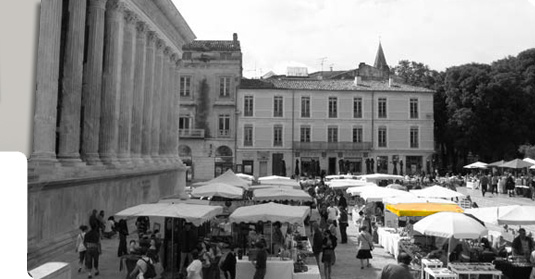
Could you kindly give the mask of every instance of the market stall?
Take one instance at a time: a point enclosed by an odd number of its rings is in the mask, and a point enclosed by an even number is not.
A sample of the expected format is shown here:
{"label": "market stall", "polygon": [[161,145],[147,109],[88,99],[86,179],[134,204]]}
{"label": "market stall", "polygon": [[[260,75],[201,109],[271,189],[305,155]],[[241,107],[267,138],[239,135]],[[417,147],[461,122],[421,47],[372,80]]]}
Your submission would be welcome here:
{"label": "market stall", "polygon": [[463,198],[466,196],[463,194],[449,189],[438,185],[434,185],[434,186],[427,187],[423,189],[417,190],[411,190],[410,192],[419,197],[426,198],[439,198],[444,199]]}
{"label": "market stall", "polygon": [[228,198],[233,199],[239,199],[243,198],[243,194],[244,192],[243,188],[224,183],[211,183],[192,189],[191,195],[195,197],[211,197],[216,196]]}
{"label": "market stall", "polygon": [[250,185],[252,185],[252,181],[246,180],[239,177],[231,170],[229,169],[224,173],[213,179],[208,181],[198,182],[191,185],[194,187],[196,187],[214,183],[223,183],[242,188],[245,190],[249,189]]}
{"label": "market stall", "polygon": [[264,201],[283,201],[287,200],[292,201],[310,202],[314,200],[308,193],[304,191],[286,187],[268,187],[270,188],[255,189],[253,193],[253,200],[261,202]]}
{"label": "market stall", "polygon": [[[264,224],[271,223],[268,230],[263,231],[270,236],[263,239],[267,242],[267,247],[271,247],[271,231],[275,222],[286,223],[290,227],[294,228],[293,232],[286,237],[287,240],[286,247],[290,252],[287,261],[284,256],[279,257],[272,255],[267,262],[267,268],[266,279],[271,278],[277,279],[294,278],[294,274],[298,274],[297,277],[311,275],[306,278],[320,278],[319,271],[315,273],[310,265],[306,265],[306,257],[313,256],[310,243],[307,237],[304,228],[304,220],[310,213],[310,208],[302,206],[290,206],[271,202],[263,204],[248,206],[239,208],[232,213],[229,218],[232,223],[257,223],[261,222]],[[245,256],[237,261],[236,272],[237,278],[252,278],[254,273],[254,268],[248,256]],[[306,266],[307,274],[302,274],[294,273],[294,268],[297,266]],[[250,256],[255,254],[248,253]]]}

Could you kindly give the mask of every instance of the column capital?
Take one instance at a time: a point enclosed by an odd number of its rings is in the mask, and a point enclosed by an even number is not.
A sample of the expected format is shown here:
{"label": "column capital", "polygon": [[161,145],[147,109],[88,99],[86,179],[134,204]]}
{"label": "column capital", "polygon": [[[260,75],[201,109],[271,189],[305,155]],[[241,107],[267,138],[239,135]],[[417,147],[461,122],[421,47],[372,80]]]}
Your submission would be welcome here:
{"label": "column capital", "polygon": [[129,25],[133,26],[138,20],[137,14],[130,10],[126,9],[125,11],[124,9],[124,19],[126,24]]}
{"label": "column capital", "polygon": [[183,64],[183,60],[179,58],[175,60],[175,62],[177,69],[181,67]]}
{"label": "column capital", "polygon": [[136,26],[137,36],[140,37],[146,36],[148,31],[148,27],[145,23],[141,21],[137,21]]}
{"label": "column capital", "polygon": [[171,48],[169,47],[165,47],[164,52],[163,52],[166,57],[170,58],[170,57],[172,54],[173,53]]}
{"label": "column capital", "polygon": [[173,53],[170,55],[170,59],[172,63],[176,63],[177,58],[178,60],[178,55],[179,54]]}
{"label": "column capital", "polygon": [[150,44],[155,44],[159,39],[155,31],[152,31],[147,28],[147,43]]}
{"label": "column capital", "polygon": [[106,7],[106,5],[108,0],[89,0],[88,2],[88,6],[91,7],[95,7],[103,9],[107,8]]}
{"label": "column capital", "polygon": [[156,46],[158,50],[163,50],[165,47],[165,41],[161,39],[158,39],[156,42]]}
{"label": "column capital", "polygon": [[125,8],[125,5],[123,1],[121,0],[107,0],[106,7],[107,10],[117,12],[124,12]]}

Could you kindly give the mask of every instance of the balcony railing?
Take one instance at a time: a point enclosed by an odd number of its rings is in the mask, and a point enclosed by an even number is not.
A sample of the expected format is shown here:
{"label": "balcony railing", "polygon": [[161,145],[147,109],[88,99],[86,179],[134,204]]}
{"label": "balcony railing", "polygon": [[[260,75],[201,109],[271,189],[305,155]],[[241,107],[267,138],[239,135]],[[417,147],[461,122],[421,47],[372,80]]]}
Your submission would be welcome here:
{"label": "balcony railing", "polygon": [[361,143],[353,142],[303,142],[297,141],[293,143],[296,150],[338,150],[342,151],[361,150],[369,150],[373,147],[371,142],[359,142]]}
{"label": "balcony railing", "polygon": [[205,136],[205,130],[203,129],[179,129],[179,138],[204,138]]}
{"label": "balcony railing", "polygon": [[228,130],[218,130],[218,137],[230,137],[230,130],[226,129]]}

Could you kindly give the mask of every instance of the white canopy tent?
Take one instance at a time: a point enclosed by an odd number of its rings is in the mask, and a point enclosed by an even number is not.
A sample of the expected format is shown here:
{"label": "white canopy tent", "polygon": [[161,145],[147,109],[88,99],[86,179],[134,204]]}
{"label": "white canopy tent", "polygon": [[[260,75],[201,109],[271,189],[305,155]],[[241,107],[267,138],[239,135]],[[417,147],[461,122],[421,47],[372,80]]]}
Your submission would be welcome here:
{"label": "white canopy tent", "polygon": [[263,204],[248,206],[238,207],[229,217],[230,222],[235,223],[245,222],[246,223],[262,221],[265,222],[274,222],[278,221],[282,223],[285,222],[302,224],[309,213],[311,209],[307,206],[290,206],[271,202]]}
{"label": "white canopy tent", "polygon": [[300,189],[301,187],[299,183],[299,182],[296,181],[291,179],[279,178],[272,178],[274,179],[269,179],[260,181],[260,184],[263,185],[270,185],[283,186],[287,186],[292,187],[296,189]]}
{"label": "white canopy tent", "polygon": [[472,169],[486,169],[488,165],[489,164],[482,162],[479,161],[472,163],[468,165],[463,166],[463,168]]}
{"label": "white canopy tent", "polygon": [[278,200],[276,201],[284,200],[307,201],[312,201],[313,199],[309,194],[302,190],[298,190],[286,187],[269,187],[271,188],[257,189],[253,191],[254,201],[259,201]]}
{"label": "white canopy tent", "polygon": [[360,197],[364,199],[367,202],[382,202],[386,199],[392,198],[407,197],[415,197],[415,195],[409,192],[390,188],[377,187],[366,187],[367,189],[360,192]]}
{"label": "white canopy tent", "polygon": [[196,226],[198,226],[207,221],[222,213],[222,207],[220,206],[201,205],[195,204],[180,203],[176,204],[170,203],[155,203],[153,204],[142,204],[125,209],[115,214],[117,216],[136,216],[163,217],[182,218]]}
{"label": "white canopy tent", "polygon": [[244,190],[242,188],[234,186],[224,183],[213,183],[207,184],[193,189],[191,195],[197,197],[208,197],[215,196],[228,198],[235,199],[239,199],[243,198],[243,194]]}
{"label": "white canopy tent", "polygon": [[198,182],[191,185],[194,186],[201,186],[214,183],[223,183],[243,188],[244,190],[248,190],[252,182],[239,178],[233,171],[229,169],[224,173],[217,177],[211,180],[202,182]]}
{"label": "white canopy tent", "polygon": [[240,178],[248,181],[252,181],[251,182],[255,180],[255,177],[252,175],[241,173],[236,173],[235,175]]}
{"label": "white canopy tent", "polygon": [[283,176],[273,175],[269,176],[266,176],[258,178],[258,180],[262,182],[262,181],[271,180],[277,180],[282,179],[291,180],[291,178]]}
{"label": "white canopy tent", "polygon": [[325,183],[327,185],[331,188],[334,189],[345,189],[351,187],[375,186],[378,186],[374,183],[372,183],[360,180],[348,179],[334,179],[330,181]]}
{"label": "white canopy tent", "polygon": [[498,224],[501,225],[507,224],[508,225],[531,225],[535,224],[535,206],[519,206],[510,210],[506,213],[502,214],[498,217]]}
{"label": "white canopy tent", "polygon": [[336,179],[359,179],[359,176],[355,175],[347,174],[342,174],[338,175],[329,175],[325,176],[325,179],[329,180]]}
{"label": "white canopy tent", "polygon": [[371,184],[369,185],[354,187],[350,187],[346,189],[346,193],[347,193],[353,196],[359,195],[362,192],[368,190],[377,190],[382,187],[380,187],[375,184]]}
{"label": "white canopy tent", "polygon": [[373,174],[368,174],[359,176],[360,179],[369,182],[373,182],[383,180],[397,180],[404,181],[404,177],[400,175],[386,174],[379,173],[375,173]]}
{"label": "white canopy tent", "polygon": [[457,197],[464,197],[465,195],[463,194],[449,189],[438,185],[433,185],[435,186],[428,187],[424,189],[416,190],[411,190],[410,192],[419,197],[426,198],[440,198],[449,199]]}
{"label": "white canopy tent", "polygon": [[479,219],[489,224],[498,225],[498,218],[503,215],[516,208],[520,205],[510,205],[508,206],[499,206],[489,207],[471,208],[464,211],[470,214]]}
{"label": "white canopy tent", "polygon": [[383,201],[384,204],[391,204],[412,203],[429,203],[448,204],[456,204],[456,203],[450,200],[441,199],[429,198],[411,197],[406,196],[402,197],[386,198]]}

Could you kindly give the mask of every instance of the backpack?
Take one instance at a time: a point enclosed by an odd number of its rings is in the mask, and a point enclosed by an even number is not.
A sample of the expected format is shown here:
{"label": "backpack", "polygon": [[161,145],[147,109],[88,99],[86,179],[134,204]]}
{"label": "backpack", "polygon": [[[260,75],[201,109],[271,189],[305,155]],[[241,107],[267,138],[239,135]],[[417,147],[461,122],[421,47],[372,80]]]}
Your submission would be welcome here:
{"label": "backpack", "polygon": [[152,264],[150,260],[148,261],[142,259],[146,264],[146,269],[144,273],[143,272],[143,277],[148,279],[153,278],[154,278],[157,276],[154,265]]}

